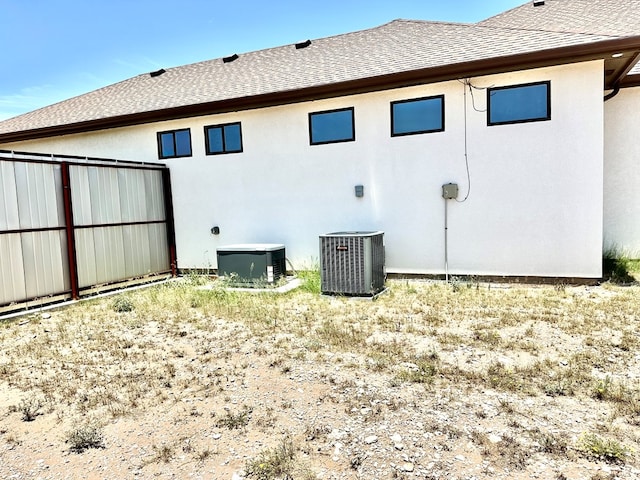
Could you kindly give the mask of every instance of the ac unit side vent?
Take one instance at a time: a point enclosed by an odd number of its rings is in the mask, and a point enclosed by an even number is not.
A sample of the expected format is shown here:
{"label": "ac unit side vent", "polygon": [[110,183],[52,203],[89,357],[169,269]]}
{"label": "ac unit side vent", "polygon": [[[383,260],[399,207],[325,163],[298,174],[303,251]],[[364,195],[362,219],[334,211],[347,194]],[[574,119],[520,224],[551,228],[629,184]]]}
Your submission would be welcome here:
{"label": "ac unit side vent", "polygon": [[337,232],[320,236],[321,282],[322,293],[360,296],[372,296],[384,289],[385,276],[383,232]]}

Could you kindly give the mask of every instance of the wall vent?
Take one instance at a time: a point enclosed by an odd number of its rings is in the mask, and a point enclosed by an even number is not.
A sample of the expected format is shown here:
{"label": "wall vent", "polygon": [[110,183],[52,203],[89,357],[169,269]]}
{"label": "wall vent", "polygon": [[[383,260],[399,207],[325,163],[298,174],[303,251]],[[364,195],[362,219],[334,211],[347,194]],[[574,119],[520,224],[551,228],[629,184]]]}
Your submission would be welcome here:
{"label": "wall vent", "polygon": [[358,296],[372,296],[380,292],[384,287],[385,277],[383,232],[379,231],[372,232],[338,232],[320,235],[321,289],[323,293]]}

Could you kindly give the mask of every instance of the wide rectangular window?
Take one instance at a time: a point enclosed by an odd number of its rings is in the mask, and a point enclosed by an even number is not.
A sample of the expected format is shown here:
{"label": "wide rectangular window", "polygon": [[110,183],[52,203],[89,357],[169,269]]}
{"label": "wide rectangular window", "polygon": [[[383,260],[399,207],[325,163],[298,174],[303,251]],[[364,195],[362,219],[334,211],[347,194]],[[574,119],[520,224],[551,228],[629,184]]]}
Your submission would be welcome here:
{"label": "wide rectangular window", "polygon": [[355,140],[354,107],[328,111],[309,113],[309,123],[310,141],[311,145],[353,141]]}
{"label": "wide rectangular window", "polygon": [[397,136],[426,133],[444,131],[444,95],[391,102],[391,136]]}
{"label": "wide rectangular window", "polygon": [[551,116],[550,85],[549,81],[511,86],[491,88],[487,89],[487,125],[496,125],[550,120]]}
{"label": "wide rectangular window", "polygon": [[190,128],[170,131],[160,132],[157,134],[159,158],[163,159],[166,158],[187,157],[192,155],[191,146]]}
{"label": "wide rectangular window", "polygon": [[242,142],[241,123],[234,123],[210,126],[205,127],[205,133],[206,151],[207,155],[242,152]]}

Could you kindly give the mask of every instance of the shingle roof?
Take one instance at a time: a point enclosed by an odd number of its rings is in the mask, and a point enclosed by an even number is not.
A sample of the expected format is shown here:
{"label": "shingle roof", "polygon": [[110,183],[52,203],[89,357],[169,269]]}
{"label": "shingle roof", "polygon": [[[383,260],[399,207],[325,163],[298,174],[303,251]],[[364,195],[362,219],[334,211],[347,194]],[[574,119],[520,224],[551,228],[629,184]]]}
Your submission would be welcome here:
{"label": "shingle roof", "polygon": [[[241,54],[235,61],[228,62],[218,59],[168,69],[158,76],[143,74],[74,98],[0,122],[0,141],[16,139],[16,132],[30,132],[33,138],[66,133],[60,126],[76,125],[78,132],[155,120],[160,117],[151,118],[153,112],[165,112],[190,106],[210,106],[210,112],[215,111],[214,105],[224,101],[234,109],[233,102],[272,95],[322,88],[330,89],[338,85],[370,79],[386,79],[405,72],[419,72],[421,82],[434,81],[431,73],[448,66],[463,65],[529,55],[540,56],[540,52],[591,45],[616,39],[613,35],[573,32],[538,31],[491,25],[498,22],[498,16],[480,24],[466,24],[422,21],[396,20],[375,28],[314,40],[305,48],[296,49],[294,44]],[[515,22],[518,9],[514,9],[510,20],[503,18],[506,23]],[[460,70],[459,77],[475,72]],[[107,124],[104,119],[114,120]]]}
{"label": "shingle roof", "polygon": [[[525,30],[613,35],[620,37],[640,35],[640,0],[545,0],[542,5],[536,6],[531,1],[478,23],[478,25]],[[640,74],[640,62],[628,74]]]}
{"label": "shingle roof", "polygon": [[603,34],[619,36],[634,36],[640,34],[640,0],[545,0],[543,5],[535,6],[531,1],[478,23],[479,25],[520,29],[561,32]]}

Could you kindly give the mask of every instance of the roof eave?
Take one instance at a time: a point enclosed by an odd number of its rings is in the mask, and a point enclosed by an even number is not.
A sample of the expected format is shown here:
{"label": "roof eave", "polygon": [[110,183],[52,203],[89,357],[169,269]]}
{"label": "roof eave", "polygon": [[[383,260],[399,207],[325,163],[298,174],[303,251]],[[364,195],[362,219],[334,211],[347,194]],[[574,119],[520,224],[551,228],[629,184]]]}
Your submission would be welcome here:
{"label": "roof eave", "polygon": [[[162,121],[235,111],[239,111],[300,102],[438,82],[467,77],[475,77],[506,72],[606,58],[606,56],[619,51],[631,51],[640,54],[640,36],[634,36],[520,54],[491,58],[395,73],[305,88],[182,106],[158,110],[110,117],[69,124],[25,130],[0,134],[0,142],[5,143],[81,133]],[[617,78],[621,86],[632,86],[625,83],[626,78]],[[605,90],[614,86],[604,84]]]}

